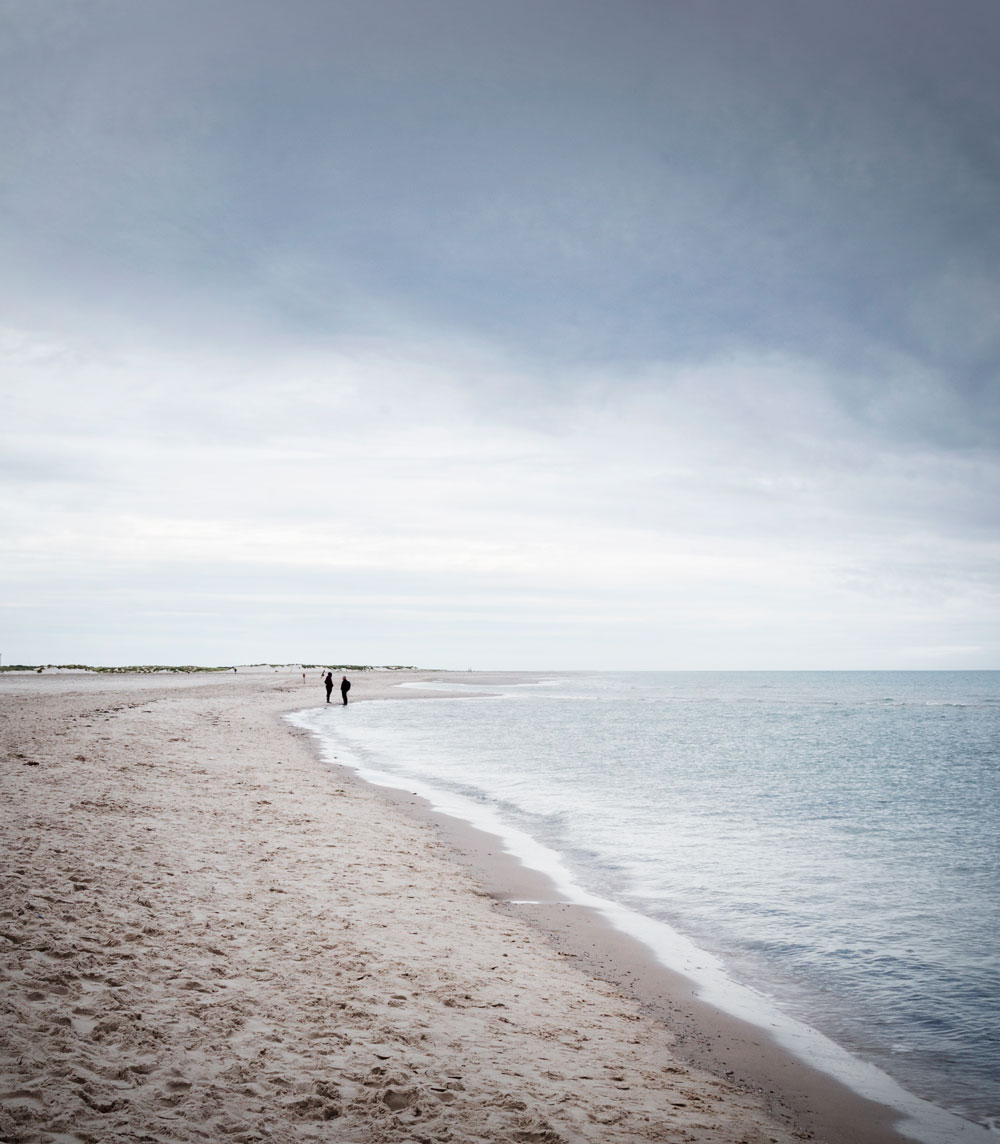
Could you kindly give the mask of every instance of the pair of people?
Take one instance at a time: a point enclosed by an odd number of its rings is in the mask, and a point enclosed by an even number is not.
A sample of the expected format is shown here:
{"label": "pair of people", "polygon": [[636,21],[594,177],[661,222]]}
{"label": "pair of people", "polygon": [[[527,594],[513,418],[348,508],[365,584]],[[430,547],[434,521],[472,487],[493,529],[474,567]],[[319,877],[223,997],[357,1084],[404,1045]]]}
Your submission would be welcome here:
{"label": "pair of people", "polygon": [[[330,704],[332,691],[334,685],[332,672],[328,671],[324,678],[324,683],[326,691],[326,701]],[[351,687],[351,683],[344,674],[340,685],[340,689],[342,697],[343,705],[347,705],[348,701],[348,692]]]}

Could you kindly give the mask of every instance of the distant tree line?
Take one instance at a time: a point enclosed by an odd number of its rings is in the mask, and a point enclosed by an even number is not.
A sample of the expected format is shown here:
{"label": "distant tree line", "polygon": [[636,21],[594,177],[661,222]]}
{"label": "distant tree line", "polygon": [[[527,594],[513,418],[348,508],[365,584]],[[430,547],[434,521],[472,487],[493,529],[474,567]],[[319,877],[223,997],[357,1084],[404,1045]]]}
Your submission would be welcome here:
{"label": "distant tree line", "polygon": [[233,671],[232,667],[212,667],[189,665],[140,665],[107,667],[81,664],[35,665],[12,664],[0,666],[0,672],[30,671],[39,672],[46,670],[83,671],[99,673],[153,673],[166,672],[185,673],[208,672],[224,672]]}
{"label": "distant tree line", "polygon": [[[39,665],[10,664],[0,666],[0,672],[32,672],[41,673],[45,670],[83,671],[99,673],[165,673],[233,672],[239,666],[249,667],[262,665],[199,666],[191,665],[140,665],[107,667],[81,664]],[[301,669],[306,670],[327,669],[346,672],[358,672],[376,670],[373,665],[342,664],[336,665],[302,664]],[[383,665],[379,670],[419,670],[411,665]],[[294,664],[267,664],[275,669],[282,667],[298,667]]]}

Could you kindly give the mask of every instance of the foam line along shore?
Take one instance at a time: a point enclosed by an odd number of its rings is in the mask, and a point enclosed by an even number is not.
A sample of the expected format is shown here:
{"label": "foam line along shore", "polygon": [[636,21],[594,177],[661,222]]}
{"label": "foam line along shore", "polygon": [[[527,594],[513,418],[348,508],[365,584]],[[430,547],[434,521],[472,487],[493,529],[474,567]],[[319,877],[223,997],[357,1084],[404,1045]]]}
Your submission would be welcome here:
{"label": "foam line along shore", "polygon": [[[319,702],[319,679],[263,671],[201,680],[48,676],[0,680],[0,730],[4,743],[2,840],[7,866],[0,929],[3,981],[0,1137],[12,1141],[218,1138],[222,1134],[246,1141],[593,1140],[793,1141],[807,1128],[808,1113],[686,1062],[675,1031],[616,987],[585,971],[456,864],[440,827],[401,812],[382,792],[320,762],[305,734],[289,730],[284,714]],[[389,694],[404,675],[386,673],[356,682],[350,699]]]}
{"label": "foam line along shore", "polygon": [[[935,1141],[965,1138],[989,1118],[993,1100],[989,917],[990,854],[973,841],[990,830],[990,812],[975,803],[995,737],[996,679],[988,673],[753,673],[615,673],[493,677],[474,683],[463,673],[413,686],[478,700],[438,706],[371,703],[346,720],[303,711],[299,722],[313,730],[328,758],[349,763],[369,782],[421,793],[438,812],[475,825],[493,839],[475,853],[508,851],[551,879],[542,902],[518,901],[520,912],[551,915],[584,907],[696,983],[699,997],[763,1030],[791,1053],[868,1098],[896,1108],[913,1137]],[[952,890],[931,918],[925,913],[928,894],[946,882]],[[938,1015],[937,1031],[926,1029],[928,1012]],[[709,950],[726,950],[726,965]],[[769,1086],[766,1074],[745,1074]]]}

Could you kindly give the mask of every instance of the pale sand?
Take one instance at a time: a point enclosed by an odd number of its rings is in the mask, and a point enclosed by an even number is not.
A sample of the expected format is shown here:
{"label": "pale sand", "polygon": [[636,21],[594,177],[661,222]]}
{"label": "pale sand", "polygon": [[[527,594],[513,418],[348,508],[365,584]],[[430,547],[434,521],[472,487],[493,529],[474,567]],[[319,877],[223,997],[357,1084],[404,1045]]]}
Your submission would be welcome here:
{"label": "pale sand", "polygon": [[[681,1059],[697,1038],[688,1027],[680,1038],[657,1011],[599,979],[482,887],[432,821],[407,814],[379,792],[320,762],[306,739],[279,716],[322,700],[319,672],[300,675],[265,673],[197,677],[0,676],[4,879],[0,915],[3,1028],[0,1032],[0,1139],[7,1141],[449,1141],[683,1141],[779,1144],[810,1137],[809,1117]],[[356,675],[352,699],[388,693],[401,674]],[[844,1139],[886,1139],[885,1120],[873,1108],[869,1133],[849,1131]],[[701,1022],[701,1042],[726,1028]],[[724,1074],[725,1051],[704,1056]]]}

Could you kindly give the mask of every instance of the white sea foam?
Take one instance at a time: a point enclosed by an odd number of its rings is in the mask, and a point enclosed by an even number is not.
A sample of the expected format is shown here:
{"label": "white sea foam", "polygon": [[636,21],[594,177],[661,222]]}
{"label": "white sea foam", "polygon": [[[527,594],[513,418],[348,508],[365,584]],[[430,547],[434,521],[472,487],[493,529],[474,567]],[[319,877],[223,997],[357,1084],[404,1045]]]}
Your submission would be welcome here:
{"label": "white sea foam", "polygon": [[[496,835],[526,864],[547,873],[565,899],[593,907],[694,981],[705,1000],[769,1029],[779,1042],[865,1094],[903,1110],[913,1137],[930,1142],[969,1139],[974,1126],[908,1094],[910,1087],[984,1123],[996,1112],[988,1053],[997,1053],[982,1010],[995,964],[987,914],[995,902],[996,855],[975,845],[992,830],[988,782],[996,780],[997,678],[937,679],[898,676],[790,675],[576,677],[543,689],[507,689],[503,697],[475,703],[358,704],[334,722],[326,711],[304,713],[296,720],[317,734],[326,750],[370,781],[416,791],[438,809]],[[983,1067],[979,1075],[955,1075],[973,1058]],[[963,817],[963,834],[955,837],[949,815]]]}

